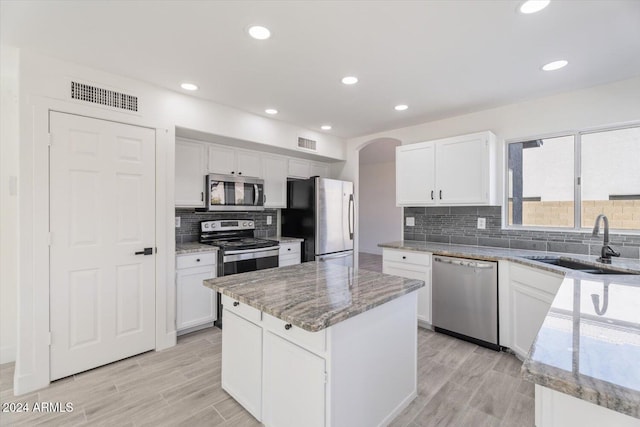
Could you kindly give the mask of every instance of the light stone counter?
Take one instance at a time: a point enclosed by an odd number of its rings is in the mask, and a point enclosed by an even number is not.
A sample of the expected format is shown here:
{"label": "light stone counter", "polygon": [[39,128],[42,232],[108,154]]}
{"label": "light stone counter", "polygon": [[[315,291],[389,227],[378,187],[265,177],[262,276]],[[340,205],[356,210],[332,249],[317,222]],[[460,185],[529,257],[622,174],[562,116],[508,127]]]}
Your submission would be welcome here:
{"label": "light stone counter", "polygon": [[180,255],[184,254],[204,252],[217,251],[218,249],[217,247],[209,245],[198,243],[200,242],[190,242],[188,243],[176,244],[176,249],[175,251],[176,255]]}
{"label": "light stone counter", "polygon": [[[380,247],[429,252],[438,255],[470,258],[495,261],[506,260],[558,273],[564,274],[564,279],[522,368],[523,377],[537,384],[635,418],[640,418],[640,275],[596,275],[579,272],[523,258],[534,256],[559,256],[563,258],[585,261],[598,267],[596,257],[570,254],[443,244],[437,243],[404,241],[380,244]],[[625,271],[640,272],[640,260],[614,258],[610,267]]]}
{"label": "light stone counter", "polygon": [[302,242],[305,240],[302,238],[293,237],[279,236],[267,236],[269,237],[265,237],[265,239],[279,241],[277,242],[283,243],[287,243]]}
{"label": "light stone counter", "polygon": [[313,332],[321,330],[350,318],[423,287],[423,281],[404,278],[322,262],[306,262],[298,265],[269,269],[205,280],[204,285],[221,293],[294,325]]}

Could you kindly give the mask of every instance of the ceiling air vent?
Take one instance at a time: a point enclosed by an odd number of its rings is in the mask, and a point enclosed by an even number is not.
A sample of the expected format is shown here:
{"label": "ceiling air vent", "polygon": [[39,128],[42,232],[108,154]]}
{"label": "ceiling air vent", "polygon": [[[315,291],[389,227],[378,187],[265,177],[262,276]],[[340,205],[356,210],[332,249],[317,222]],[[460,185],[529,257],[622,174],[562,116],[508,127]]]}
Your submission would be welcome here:
{"label": "ceiling air vent", "polygon": [[315,141],[310,139],[299,137],[298,138],[298,147],[301,148],[308,150],[317,151],[316,144],[318,143]]}
{"label": "ceiling air vent", "polygon": [[101,88],[77,82],[71,81],[71,98],[83,101],[90,102],[102,105],[134,112],[138,112],[138,97],[115,91]]}

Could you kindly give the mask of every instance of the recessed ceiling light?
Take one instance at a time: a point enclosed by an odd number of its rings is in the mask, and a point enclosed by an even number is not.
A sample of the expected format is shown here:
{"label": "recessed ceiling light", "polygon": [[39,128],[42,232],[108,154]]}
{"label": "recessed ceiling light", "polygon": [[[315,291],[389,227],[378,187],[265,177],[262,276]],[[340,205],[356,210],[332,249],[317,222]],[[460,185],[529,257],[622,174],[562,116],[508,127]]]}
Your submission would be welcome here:
{"label": "recessed ceiling light", "polygon": [[527,0],[520,6],[519,11],[524,14],[530,14],[535,13],[540,11],[549,5],[550,0]]}
{"label": "recessed ceiling light", "polygon": [[248,30],[249,35],[253,38],[259,40],[265,40],[269,38],[270,38],[271,34],[270,30],[265,27],[261,26],[251,26]]}
{"label": "recessed ceiling light", "polygon": [[193,91],[198,90],[198,86],[194,84],[185,82],[181,84],[181,87],[186,90]]}
{"label": "recessed ceiling light", "polygon": [[331,130],[332,128],[332,126],[330,125],[322,125],[321,128],[323,130]]}
{"label": "recessed ceiling light", "polygon": [[564,60],[557,60],[559,61],[554,61],[547,64],[541,68],[545,71],[552,71],[560,69],[564,67],[568,64],[568,61]]}
{"label": "recessed ceiling light", "polygon": [[278,110],[274,109],[273,109],[269,108],[271,109],[267,109],[266,108],[265,113],[272,115],[274,115],[278,113]]}
{"label": "recessed ceiling light", "polygon": [[342,79],[342,83],[346,85],[350,85],[354,84],[358,82],[358,78],[354,76],[347,76]]}
{"label": "recessed ceiling light", "polygon": [[393,108],[398,111],[403,111],[408,109],[408,106],[403,104],[399,104],[401,105],[397,105]]}

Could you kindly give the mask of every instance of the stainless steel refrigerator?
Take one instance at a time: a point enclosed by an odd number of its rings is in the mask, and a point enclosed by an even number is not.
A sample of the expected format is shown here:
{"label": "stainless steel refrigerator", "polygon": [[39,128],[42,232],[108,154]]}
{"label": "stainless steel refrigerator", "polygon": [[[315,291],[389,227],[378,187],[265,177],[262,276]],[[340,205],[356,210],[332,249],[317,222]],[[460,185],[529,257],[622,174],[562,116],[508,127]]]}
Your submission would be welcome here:
{"label": "stainless steel refrigerator", "polygon": [[287,184],[287,209],[282,210],[281,217],[282,226],[281,231],[283,236],[304,238],[302,257],[302,262],[315,261],[325,261],[349,266],[353,266],[353,252],[355,207],[352,182],[315,177],[305,180],[289,180]]}

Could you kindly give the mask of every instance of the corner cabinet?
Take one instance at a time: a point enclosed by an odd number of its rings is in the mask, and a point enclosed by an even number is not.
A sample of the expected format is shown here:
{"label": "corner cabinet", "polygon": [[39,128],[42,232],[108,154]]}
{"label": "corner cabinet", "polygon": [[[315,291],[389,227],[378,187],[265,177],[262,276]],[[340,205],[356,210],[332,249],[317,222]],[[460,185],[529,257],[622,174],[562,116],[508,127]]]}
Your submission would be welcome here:
{"label": "corner cabinet", "polygon": [[498,203],[496,148],[496,137],[492,132],[488,131],[432,141],[400,146],[396,148],[396,205],[401,206],[423,206],[492,205]]}
{"label": "corner cabinet", "polygon": [[563,275],[520,264],[515,262],[499,261],[499,299],[500,345],[511,348],[520,359],[526,358],[563,280]]}
{"label": "corner cabinet", "polygon": [[431,315],[431,275],[432,277],[431,265],[432,253],[389,249],[383,248],[383,273],[413,279],[425,281],[425,286],[418,290],[418,299],[417,318],[419,326],[427,327],[431,327],[432,322]]}
{"label": "corner cabinet", "polygon": [[213,322],[217,319],[217,310],[216,293],[202,284],[204,280],[216,277],[216,251],[191,254],[176,255],[176,327],[178,335],[206,327],[213,326]]}

